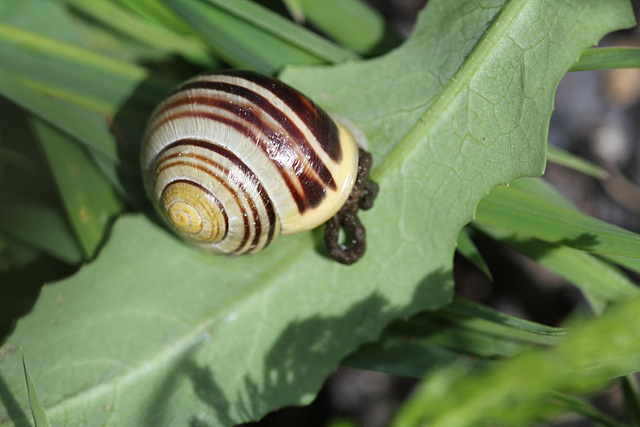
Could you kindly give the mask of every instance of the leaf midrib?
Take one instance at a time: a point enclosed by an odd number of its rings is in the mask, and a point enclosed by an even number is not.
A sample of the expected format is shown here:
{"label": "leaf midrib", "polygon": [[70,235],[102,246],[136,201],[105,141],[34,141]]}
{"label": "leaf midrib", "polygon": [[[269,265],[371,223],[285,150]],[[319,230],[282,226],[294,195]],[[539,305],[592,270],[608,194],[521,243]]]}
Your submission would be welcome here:
{"label": "leaf midrib", "polygon": [[518,1],[509,0],[490,26],[484,36],[480,38],[462,65],[434,98],[435,100],[405,136],[389,153],[379,166],[372,173],[372,180],[381,181],[395,167],[399,165],[409,152],[413,151],[445,113],[453,102],[463,90],[469,86],[473,77],[491,55],[499,55],[494,46],[511,28],[511,24],[515,21],[527,2],[523,0]]}

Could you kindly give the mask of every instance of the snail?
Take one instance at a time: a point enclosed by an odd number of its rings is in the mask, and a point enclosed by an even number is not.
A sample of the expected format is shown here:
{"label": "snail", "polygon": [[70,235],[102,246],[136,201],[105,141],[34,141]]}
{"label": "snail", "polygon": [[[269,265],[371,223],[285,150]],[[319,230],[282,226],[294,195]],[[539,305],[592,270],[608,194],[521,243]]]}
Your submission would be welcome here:
{"label": "snail", "polygon": [[[377,185],[368,179],[372,156],[358,145],[349,124],[326,113],[305,96],[289,86],[273,78],[248,71],[231,71],[199,75],[183,83],[163,100],[149,119],[142,144],[141,157],[144,185],[149,196],[160,214],[180,236],[208,251],[232,255],[256,253],[274,241],[279,234],[292,234],[312,229],[326,222],[325,239],[329,255],[341,263],[350,264],[361,258],[365,250],[365,231],[356,214],[358,210],[370,208],[377,192]],[[340,243],[341,229],[346,236],[346,243]]]}

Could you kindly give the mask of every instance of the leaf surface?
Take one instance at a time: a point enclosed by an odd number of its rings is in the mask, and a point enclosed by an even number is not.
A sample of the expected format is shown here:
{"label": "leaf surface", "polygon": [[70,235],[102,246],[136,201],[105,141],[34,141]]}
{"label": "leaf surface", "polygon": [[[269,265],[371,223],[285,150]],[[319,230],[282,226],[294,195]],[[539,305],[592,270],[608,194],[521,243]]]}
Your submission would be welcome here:
{"label": "leaf surface", "polygon": [[[452,294],[451,268],[456,238],[463,225],[471,220],[476,203],[493,187],[519,176],[540,174],[544,167],[546,137],[556,84],[582,51],[609,31],[633,24],[629,2],[589,0],[546,2],[530,0],[474,2],[442,0],[429,2],[411,39],[398,50],[376,60],[347,63],[336,67],[288,69],[282,77],[331,111],[347,117],[365,132],[377,165],[373,175],[382,188],[374,208],[360,216],[368,228],[368,251],[364,259],[349,268],[327,259],[318,232],[282,237],[262,254],[242,259],[216,258],[189,248],[143,215],[127,215],[116,223],[111,238],[97,259],[73,277],[44,288],[32,313],[20,321],[6,345],[23,347],[53,425],[160,425],[178,423],[228,425],[257,418],[283,405],[307,403],[343,357],[364,342],[373,340],[390,320],[446,305]],[[0,374],[11,406],[0,412],[0,419],[20,420],[26,409],[19,356],[1,349]]]}

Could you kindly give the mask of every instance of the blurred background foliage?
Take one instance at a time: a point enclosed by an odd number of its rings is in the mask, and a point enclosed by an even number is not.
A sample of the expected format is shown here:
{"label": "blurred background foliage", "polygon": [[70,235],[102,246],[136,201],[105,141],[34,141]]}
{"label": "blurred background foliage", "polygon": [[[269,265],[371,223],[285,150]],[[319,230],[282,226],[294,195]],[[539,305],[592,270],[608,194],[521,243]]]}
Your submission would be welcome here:
{"label": "blurred background foliage", "polygon": [[[424,1],[296,0],[281,1],[121,0],[24,0],[0,3],[0,334],[7,336],[17,318],[28,313],[43,284],[71,275],[82,265],[98,257],[114,219],[124,212],[145,209],[135,170],[127,166],[137,162],[137,148],[122,142],[140,139],[142,124],[159,98],[177,82],[200,71],[231,66],[275,74],[288,65],[330,64],[376,57],[395,48],[407,36]],[[566,331],[558,327],[570,316],[602,313],[610,303],[636,298],[640,262],[636,236],[605,224],[614,224],[632,232],[640,233],[640,182],[638,128],[640,77],[637,67],[637,50],[625,52],[608,51],[604,62],[591,66],[587,55],[574,68],[598,70],[568,74],[558,90],[549,138],[553,146],[544,181],[530,179],[514,183],[508,196],[495,190],[480,204],[475,221],[459,237],[455,276],[458,299],[445,309],[392,323],[377,343],[367,344],[347,359],[310,407],[281,410],[264,418],[262,425],[387,425],[412,390],[414,400],[402,408],[396,425],[419,425],[426,406],[439,402],[437,395],[460,383],[466,373],[535,348],[553,348],[556,356],[572,346],[560,342]],[[562,393],[546,396],[536,415],[549,417],[557,424],[578,425],[589,420],[611,426],[640,423],[635,377],[616,363],[605,375],[622,378],[592,400],[571,397],[605,388],[601,381],[578,388],[559,371],[547,372]],[[513,392],[496,375],[461,390],[458,398],[471,403],[489,389]],[[636,307],[631,303],[600,324],[585,327],[619,330]],[[636,46],[639,42],[637,28],[609,35],[601,44]],[[558,242],[571,226],[596,235],[599,246],[593,255],[593,241]],[[523,362],[516,358],[505,370],[545,366],[542,352]],[[566,219],[565,226],[553,227],[539,218]],[[619,354],[636,350],[632,338],[626,347],[617,342]],[[533,401],[546,391],[547,384],[531,388]],[[525,422],[535,415],[516,420],[494,417],[504,423]],[[416,390],[417,379],[427,375],[430,380]],[[617,338],[633,337],[634,327]],[[593,356],[595,360],[606,360],[607,354]]]}

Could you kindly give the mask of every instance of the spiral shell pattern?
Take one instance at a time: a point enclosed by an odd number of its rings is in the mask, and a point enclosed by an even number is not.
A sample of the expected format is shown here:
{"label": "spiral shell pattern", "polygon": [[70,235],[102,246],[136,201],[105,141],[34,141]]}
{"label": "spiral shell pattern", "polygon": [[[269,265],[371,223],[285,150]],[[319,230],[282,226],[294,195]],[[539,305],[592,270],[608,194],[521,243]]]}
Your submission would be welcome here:
{"label": "spiral shell pattern", "polygon": [[327,221],[343,206],[351,191],[358,168],[358,148],[351,134],[305,96],[277,80],[251,72],[238,71],[219,74],[204,74],[187,81],[171,93],[158,107],[148,123],[142,146],[141,159],[146,190],[161,214],[178,233],[188,240],[210,251],[236,255],[257,252],[273,241],[280,233],[289,234],[311,229]]}

